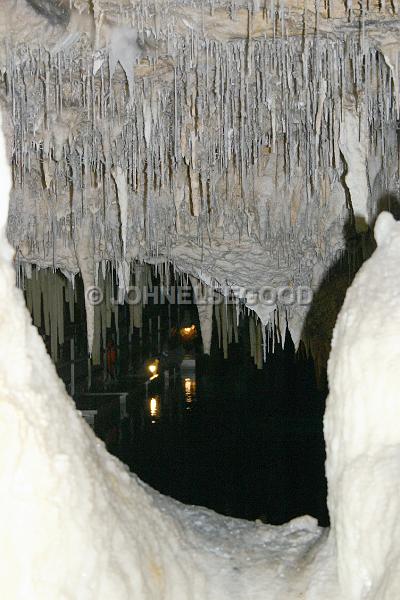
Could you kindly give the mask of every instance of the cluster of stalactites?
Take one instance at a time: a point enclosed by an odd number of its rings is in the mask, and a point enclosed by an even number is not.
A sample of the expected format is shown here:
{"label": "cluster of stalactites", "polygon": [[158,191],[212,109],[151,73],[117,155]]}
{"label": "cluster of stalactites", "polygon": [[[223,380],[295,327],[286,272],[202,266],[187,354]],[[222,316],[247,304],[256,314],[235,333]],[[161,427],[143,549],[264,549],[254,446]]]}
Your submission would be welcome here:
{"label": "cluster of stalactites", "polygon": [[[247,311],[248,331],[250,346],[250,355],[259,371],[263,368],[268,353],[274,353],[276,346],[284,347],[286,334],[286,317],[284,311],[276,309],[273,314],[271,319],[265,327],[261,321],[252,311]],[[229,346],[230,344],[239,342],[239,322],[244,313],[240,308],[239,303],[228,303],[220,302],[214,305],[214,313],[217,330],[219,348],[222,348],[225,360],[229,357]]]}
{"label": "cluster of stalactites", "polygon": [[[150,31],[153,37],[162,38],[167,36],[171,28],[171,14],[175,14],[183,11],[190,16],[190,11],[196,11],[203,19],[208,16],[212,17],[225,12],[232,21],[237,20],[246,10],[252,18],[261,13],[263,20],[272,25],[277,36],[286,34],[293,13],[297,14],[303,14],[311,30],[317,30],[321,20],[328,20],[338,18],[345,18],[349,23],[380,17],[392,17],[399,14],[399,6],[397,0],[387,3],[376,0],[368,2],[355,3],[344,0],[327,0],[326,2],[309,5],[306,1],[293,5],[289,2],[280,2],[276,0],[143,0],[136,2],[130,0],[122,0],[118,3],[108,0],[98,0],[94,3],[95,11],[95,16],[109,19],[114,22],[130,24],[135,21],[144,40]],[[88,0],[74,0],[74,4],[81,9],[89,6]]]}
{"label": "cluster of stalactites", "polygon": [[[92,216],[99,244],[97,260],[114,258],[116,252],[134,259],[139,244],[148,256],[162,251],[166,256],[179,233],[195,235],[198,242],[221,232],[240,239],[249,234],[255,239],[270,239],[273,248],[279,239],[288,238],[286,252],[303,238],[316,239],[325,209],[324,189],[340,179],[343,169],[340,140],[343,119],[347,112],[355,113],[359,131],[366,131],[366,151],[380,158],[383,173],[398,152],[391,135],[397,115],[395,76],[373,45],[362,44],[358,36],[344,40],[312,39],[263,40],[225,44],[205,40],[193,33],[190,38],[172,37],[169,59],[163,73],[136,79],[129,87],[121,70],[111,78],[107,58],[79,57],[74,49],[56,54],[15,47],[9,53],[7,72],[7,93],[14,126],[13,165],[17,207],[12,207],[14,217],[9,226],[10,237],[15,246],[28,238],[32,246],[43,245],[59,260],[51,245],[53,235],[67,245],[89,212]],[[270,180],[291,192],[297,177],[303,182],[295,202],[307,208],[296,221],[296,210],[289,210],[278,223],[274,218],[275,193],[265,200],[267,213],[273,213],[264,229],[256,232],[252,223],[258,211],[257,178],[263,177],[273,156],[280,156]],[[35,195],[36,210],[18,196]],[[43,224],[37,225],[37,204],[42,205]]]}
{"label": "cluster of stalactites", "polygon": [[[68,325],[75,324],[76,303],[80,301],[75,283],[75,278],[69,278],[58,271],[51,269],[38,269],[26,263],[18,268],[18,284],[24,290],[27,304],[34,324],[49,341],[49,350],[53,360],[56,364],[61,357],[60,348],[64,343],[65,318],[68,314]],[[93,366],[100,365],[110,334],[119,339],[119,306],[122,299],[118,295],[118,276],[111,264],[105,264],[99,267],[97,278],[97,289],[91,298],[95,302],[94,313],[94,330],[91,360]],[[239,342],[240,320],[245,316],[245,311],[239,301],[228,301],[222,294],[216,293],[214,297],[217,301],[211,304],[198,303],[199,317],[204,350],[209,355],[211,348],[211,340],[213,325],[216,329],[219,348],[223,350],[224,359],[229,358],[229,345]],[[159,277],[160,287],[156,294],[157,299],[161,298],[160,294],[164,293],[164,303],[176,293],[170,289],[171,278],[169,269],[147,264],[136,263],[131,270],[130,286],[134,293],[125,297],[129,307],[129,338],[134,333],[134,329],[143,330],[143,310],[153,293],[154,276]],[[274,352],[277,342],[283,346],[285,341],[286,323],[281,327],[278,320],[282,318],[282,313],[276,311],[266,328],[252,311],[247,311],[247,318],[250,355],[258,369],[262,369],[268,352]],[[176,280],[187,286],[192,279],[181,273],[175,273]],[[207,335],[201,311],[204,306],[208,314],[210,330]],[[74,328],[72,335],[77,334]]]}
{"label": "cluster of stalactites", "polygon": [[[32,266],[28,263],[18,265],[17,272],[17,284],[24,290],[27,304],[34,324],[49,341],[49,349],[53,361],[57,362],[60,356],[60,347],[64,344],[65,314],[69,314],[69,324],[73,324],[75,320],[75,305],[79,301],[74,277],[67,277],[59,271],[49,268],[40,269]],[[93,365],[99,365],[101,361],[101,350],[105,349],[110,328],[118,335],[119,322],[118,313],[119,304],[118,291],[118,278],[112,265],[104,263],[98,267],[96,287],[84,290],[84,294],[89,296],[94,308],[93,338],[92,347],[88,349],[91,356]],[[143,289],[151,285],[151,269],[146,265],[135,264],[130,283]],[[128,332],[133,333],[133,327],[142,328],[142,315],[143,305],[146,301],[146,294],[136,302],[129,304],[130,323]],[[68,312],[65,311],[65,303],[68,307]]]}
{"label": "cluster of stalactites", "polygon": [[76,295],[73,280],[67,279],[60,273],[52,270],[41,270],[34,268],[27,264],[24,269],[19,271],[19,283],[25,290],[26,302],[34,324],[40,330],[50,339],[50,354],[55,363],[59,357],[59,347],[64,344],[64,336],[65,302],[68,306],[70,323],[74,322]]}
{"label": "cluster of stalactites", "polygon": [[[94,284],[99,263],[113,262],[125,280],[120,290],[127,286],[133,261],[157,258],[188,264],[187,272],[204,272],[206,280],[213,276],[203,262],[203,247],[224,249],[244,240],[261,246],[269,261],[264,270],[266,284],[279,272],[292,284],[311,284],[318,263],[326,271],[344,249],[343,227],[346,185],[354,208],[359,205],[364,216],[375,214],[374,178],[389,189],[398,165],[397,130],[399,63],[375,38],[348,33],[341,38],[318,37],[242,40],[226,43],[204,38],[193,30],[189,35],[170,35],[163,60],[154,57],[154,66],[138,76],[147,66],[121,61],[122,68],[111,68],[108,52],[80,55],[80,44],[53,53],[46,50],[10,46],[4,84],[13,127],[12,159],[14,186],[8,229],[9,238],[22,261],[82,274],[86,288]],[[103,330],[110,317],[100,309],[87,306],[89,347],[98,361],[100,343],[96,331]],[[288,314],[289,329],[300,339],[301,319],[297,314],[294,327]],[[217,262],[210,252],[210,268]]]}

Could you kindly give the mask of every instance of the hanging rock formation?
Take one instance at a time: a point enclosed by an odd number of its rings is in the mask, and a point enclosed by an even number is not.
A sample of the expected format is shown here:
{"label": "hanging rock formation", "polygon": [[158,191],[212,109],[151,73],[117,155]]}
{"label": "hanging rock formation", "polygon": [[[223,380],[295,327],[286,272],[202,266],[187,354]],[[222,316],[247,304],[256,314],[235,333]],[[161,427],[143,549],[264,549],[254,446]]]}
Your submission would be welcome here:
{"label": "hanging rock formation", "polygon": [[[81,269],[75,250],[91,213],[96,267],[104,260],[119,265],[120,279],[126,279],[132,260],[173,262],[177,269],[191,274],[218,290],[236,286],[249,305],[247,290],[267,286],[315,286],[315,272],[326,274],[346,250],[345,224],[363,232],[374,222],[382,196],[399,185],[397,137],[400,26],[396,2],[354,5],[337,0],[319,5],[232,0],[151,0],[122,2],[74,0],[55,4],[45,0],[4,0],[0,25],[1,101],[7,113],[7,138],[14,176],[8,228],[9,240],[17,250],[17,263],[34,263],[74,274]],[[278,300],[276,307],[254,306],[264,325],[274,322],[274,309],[283,313],[296,345],[302,337],[308,306],[290,305]],[[120,282],[121,300],[127,284]]]}

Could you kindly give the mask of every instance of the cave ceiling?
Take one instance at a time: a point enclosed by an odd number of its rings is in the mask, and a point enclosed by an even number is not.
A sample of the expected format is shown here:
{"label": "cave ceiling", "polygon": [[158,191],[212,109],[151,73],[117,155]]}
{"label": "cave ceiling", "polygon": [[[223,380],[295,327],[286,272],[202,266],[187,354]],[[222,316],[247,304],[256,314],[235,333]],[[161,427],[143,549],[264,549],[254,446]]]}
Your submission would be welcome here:
{"label": "cave ceiling", "polygon": [[[114,264],[122,291],[129,285],[132,266],[136,261],[169,264],[226,293],[232,286],[246,303],[246,290],[261,286],[309,286],[315,290],[346,251],[349,229],[359,238],[367,234],[384,200],[396,196],[398,187],[398,149],[400,20],[397,3],[218,1],[174,0],[87,1],[4,0],[0,22],[0,96],[5,115],[8,148],[14,176],[8,227],[8,237],[15,249],[18,269],[30,264],[58,269],[70,277],[81,271],[86,287],[97,282],[99,265]],[[308,308],[298,304],[284,308],[295,344],[300,340]],[[255,306],[265,325],[279,306]]]}

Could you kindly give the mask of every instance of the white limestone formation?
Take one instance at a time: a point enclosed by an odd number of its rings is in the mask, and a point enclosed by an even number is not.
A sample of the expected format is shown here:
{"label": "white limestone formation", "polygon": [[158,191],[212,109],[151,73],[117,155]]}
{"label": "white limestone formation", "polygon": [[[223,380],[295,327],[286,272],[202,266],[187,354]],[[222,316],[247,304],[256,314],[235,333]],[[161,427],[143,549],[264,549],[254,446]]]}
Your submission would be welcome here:
{"label": "white limestone formation", "polygon": [[327,446],[328,503],[332,525],[331,536],[335,539],[340,582],[349,600],[369,599],[390,600],[398,595],[400,590],[399,563],[400,558],[398,504],[400,436],[398,426],[400,415],[399,392],[400,387],[398,363],[399,359],[400,300],[399,279],[400,225],[389,213],[384,212],[379,216],[375,228],[375,236],[378,247],[371,259],[363,266],[348,292],[335,328],[328,368],[330,388],[325,419],[325,435]]}

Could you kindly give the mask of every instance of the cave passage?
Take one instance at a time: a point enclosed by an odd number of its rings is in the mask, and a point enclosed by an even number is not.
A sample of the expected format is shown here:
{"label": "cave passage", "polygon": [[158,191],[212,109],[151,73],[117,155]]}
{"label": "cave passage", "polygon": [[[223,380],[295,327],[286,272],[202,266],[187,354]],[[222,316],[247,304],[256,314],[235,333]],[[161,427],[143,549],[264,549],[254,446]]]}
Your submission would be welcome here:
{"label": "cave passage", "polygon": [[[279,524],[304,514],[315,516],[321,525],[328,525],[324,468],[323,414],[325,407],[326,387],[323,382],[317,387],[313,359],[307,357],[302,344],[297,354],[288,331],[283,349],[275,335],[273,353],[271,339],[267,340],[266,360],[260,364],[252,358],[251,333],[255,320],[251,313],[241,310],[235,337],[232,333],[225,350],[221,341],[223,333],[217,322],[218,308],[214,309],[211,355],[204,355],[197,306],[192,303],[183,305],[156,302],[153,297],[141,307],[140,328],[130,328],[128,305],[120,305],[103,331],[98,365],[88,362],[84,299],[82,280],[76,278],[74,322],[70,322],[70,312],[64,302],[64,340],[56,354],[56,367],[80,410],[111,453],[119,457],[132,471],[157,490],[185,503],[205,506],[225,515]],[[51,337],[39,327],[50,353],[52,348]],[[153,272],[152,285],[156,287],[159,282]],[[60,274],[48,274],[54,279],[60,282]],[[228,305],[226,311],[237,310]],[[71,386],[72,366],[74,382]]]}
{"label": "cave passage", "polygon": [[214,337],[210,358],[196,352],[196,366],[193,371],[182,368],[170,379],[168,388],[156,379],[147,394],[138,389],[132,401],[132,437],[120,447],[121,457],[142,479],[161,492],[189,504],[203,505],[224,514],[251,519],[260,518],[266,522],[280,524],[302,514],[314,515],[322,525],[327,525],[326,492],[324,469],[325,451],[322,428],[324,405],[323,393],[316,389],[312,363],[296,357],[290,340],[285,349],[267,357],[267,363],[261,371],[252,364],[242,341],[232,346],[228,360],[222,357]]}

